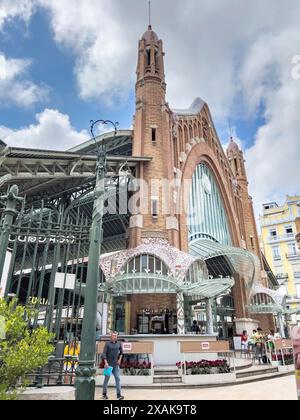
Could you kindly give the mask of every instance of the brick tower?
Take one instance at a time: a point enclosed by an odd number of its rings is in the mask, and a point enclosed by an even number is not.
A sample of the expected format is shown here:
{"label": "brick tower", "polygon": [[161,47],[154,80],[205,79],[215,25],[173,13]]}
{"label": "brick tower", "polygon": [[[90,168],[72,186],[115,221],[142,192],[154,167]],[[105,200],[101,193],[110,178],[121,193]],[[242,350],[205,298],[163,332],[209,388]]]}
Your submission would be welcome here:
{"label": "brick tower", "polygon": [[253,201],[251,196],[249,195],[248,186],[249,185],[246,172],[244,156],[242,151],[234,140],[231,137],[231,140],[227,150],[227,157],[236,180],[238,184],[240,197],[241,209],[241,215],[239,215],[240,223],[241,232],[242,232],[246,247],[250,251],[258,257],[261,263],[261,267],[263,267],[263,263],[260,248],[253,206]]}
{"label": "brick tower", "polygon": [[150,24],[139,43],[136,91],[136,112],[134,122],[133,156],[141,156],[153,158],[151,162],[140,166],[139,178],[143,180],[143,184],[140,189],[140,196],[143,208],[135,215],[131,217],[130,230],[130,247],[134,248],[146,237],[156,237],[167,239],[171,244],[176,246],[178,242],[178,225],[176,217],[171,216],[174,212],[168,181],[173,181],[173,155],[171,133],[172,113],[166,101],[166,88],[164,66],[164,57],[163,44]]}

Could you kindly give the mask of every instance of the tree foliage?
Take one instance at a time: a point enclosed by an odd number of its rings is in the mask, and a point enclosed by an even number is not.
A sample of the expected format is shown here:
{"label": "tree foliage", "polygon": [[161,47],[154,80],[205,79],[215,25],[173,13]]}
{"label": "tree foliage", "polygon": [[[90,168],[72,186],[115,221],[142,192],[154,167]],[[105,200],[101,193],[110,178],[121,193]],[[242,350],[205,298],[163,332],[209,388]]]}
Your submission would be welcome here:
{"label": "tree foliage", "polygon": [[0,338],[0,400],[11,399],[17,399],[20,382],[24,387],[26,384],[26,376],[31,373],[34,373],[37,369],[42,368],[47,364],[49,355],[55,350],[51,342],[54,338],[44,327],[32,328],[30,326],[37,313],[33,308],[26,308],[19,305],[15,299],[8,304],[4,299],[0,299],[0,318],[4,319],[5,335]]}

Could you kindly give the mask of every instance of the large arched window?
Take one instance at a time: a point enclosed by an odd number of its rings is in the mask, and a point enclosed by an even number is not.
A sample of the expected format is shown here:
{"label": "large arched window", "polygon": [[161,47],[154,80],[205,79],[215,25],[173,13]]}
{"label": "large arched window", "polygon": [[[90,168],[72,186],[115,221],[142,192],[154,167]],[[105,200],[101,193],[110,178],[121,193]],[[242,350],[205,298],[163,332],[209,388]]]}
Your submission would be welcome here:
{"label": "large arched window", "polygon": [[232,244],[228,221],[224,205],[217,183],[213,174],[209,167],[205,163],[201,163],[196,169],[193,176],[189,202],[189,208],[188,221],[190,241],[197,239],[210,239],[223,245],[230,245]]}
{"label": "large arched window", "polygon": [[158,258],[152,255],[145,254],[143,255],[139,255],[130,260],[127,264],[125,270],[126,274],[139,273],[143,273],[162,274],[163,276],[167,276],[169,270],[165,264]]}
{"label": "large arched window", "polygon": [[257,294],[252,297],[251,304],[255,306],[260,305],[274,305],[275,303],[273,299],[269,296],[263,293],[258,293],[260,294]]}

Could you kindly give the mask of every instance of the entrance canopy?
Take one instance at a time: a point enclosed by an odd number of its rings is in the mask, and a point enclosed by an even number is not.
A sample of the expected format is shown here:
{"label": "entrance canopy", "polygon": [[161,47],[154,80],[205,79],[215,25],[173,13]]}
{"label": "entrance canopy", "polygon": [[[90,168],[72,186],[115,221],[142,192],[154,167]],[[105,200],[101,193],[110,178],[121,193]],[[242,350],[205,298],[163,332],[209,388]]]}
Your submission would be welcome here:
{"label": "entrance canopy", "polygon": [[202,298],[213,298],[218,297],[228,292],[234,286],[234,281],[232,277],[214,278],[209,277],[206,265],[203,260],[184,253],[175,248],[170,246],[168,242],[162,239],[145,239],[139,247],[133,249],[105,255],[101,257],[101,267],[106,279],[105,288],[117,294],[125,295],[128,294],[182,293],[187,296],[199,296]]}
{"label": "entrance canopy", "polygon": [[191,255],[199,257],[205,261],[209,271],[209,274],[214,277],[219,276],[228,277],[232,277],[236,274],[239,274],[245,281],[249,296],[254,283],[259,279],[260,269],[259,259],[254,255],[245,249],[222,245],[214,241],[203,239],[197,239],[190,243],[190,251]]}
{"label": "entrance canopy", "polygon": [[276,291],[261,286],[258,284],[253,287],[252,294],[251,303],[248,307],[249,312],[253,314],[279,314],[285,312],[285,297]]}
{"label": "entrance canopy", "polygon": [[195,283],[196,284],[187,283],[183,283],[179,281],[171,275],[167,276],[163,276],[162,274],[146,273],[134,273],[130,274],[123,274],[116,277],[113,282],[108,283],[107,287],[111,289],[113,293],[123,295],[146,294],[173,294],[182,293],[188,296],[194,296],[195,294],[199,297],[199,301],[205,298],[214,298],[228,292],[234,285],[234,280],[230,278],[208,280]]}

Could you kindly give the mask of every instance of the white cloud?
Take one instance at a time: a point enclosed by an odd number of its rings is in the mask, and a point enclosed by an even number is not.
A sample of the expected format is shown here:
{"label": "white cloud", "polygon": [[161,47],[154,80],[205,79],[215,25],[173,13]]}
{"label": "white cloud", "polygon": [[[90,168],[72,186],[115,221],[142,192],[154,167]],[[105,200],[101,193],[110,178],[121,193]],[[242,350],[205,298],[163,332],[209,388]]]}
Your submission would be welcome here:
{"label": "white cloud", "polygon": [[125,100],[134,83],[134,70],[136,59],[137,43],[136,34],[130,24],[121,22],[117,12],[117,7],[124,5],[118,1],[114,2],[107,0],[79,0],[75,2],[71,0],[38,0],[39,4],[46,8],[50,14],[55,41],[64,48],[74,53],[76,60],[75,70],[80,97],[85,100],[100,99],[103,103],[110,104],[115,100]]}
{"label": "white cloud", "polygon": [[299,178],[298,173],[300,165],[300,120],[299,116],[300,102],[300,80],[293,80],[291,72],[291,58],[295,53],[296,46],[299,41],[299,33],[298,28],[291,26],[277,34],[259,39],[250,51],[241,73],[242,86],[245,96],[253,107],[254,103],[256,110],[260,102],[264,104],[264,115],[267,122],[258,129],[254,145],[246,152],[246,156],[251,192],[254,198],[257,213],[261,211],[262,202],[274,201],[283,202],[286,194],[300,193]]}
{"label": "white cloud", "polygon": [[13,21],[13,19],[18,18],[27,23],[29,22],[34,10],[34,2],[31,0],[0,0],[0,32],[6,23]]}
{"label": "white cloud", "polygon": [[[253,147],[245,153],[248,162],[250,189],[258,209],[262,202],[277,198],[280,202],[287,193],[294,193],[298,189],[297,172],[300,163],[299,140],[300,81],[292,77],[292,58],[300,55],[299,32],[300,0],[289,0],[288,4],[280,0],[254,0],[250,1],[222,0],[190,0],[183,5],[182,0],[152,0],[153,27],[164,42],[166,54],[166,68],[168,88],[168,100],[173,108],[188,107],[195,96],[201,96],[210,105],[214,119],[221,130],[226,130],[228,116],[233,121],[238,118],[252,119],[263,112],[266,124],[258,129]],[[52,0],[27,0],[32,4],[38,5],[48,12],[55,42],[65,51],[71,52],[76,60],[74,68],[80,96],[85,100],[96,99],[106,103],[113,103],[118,99],[124,100],[134,86],[138,47],[138,39],[147,27],[147,0]],[[28,7],[27,20],[33,9]]]}
{"label": "white cloud", "polygon": [[61,114],[58,110],[46,109],[41,113],[36,115],[37,124],[16,130],[12,130],[4,126],[0,126],[0,137],[8,146],[31,148],[37,148],[53,150],[66,150],[89,139],[89,134],[85,131],[77,132],[72,126],[68,115]]}
{"label": "white cloud", "polygon": [[10,59],[0,52],[0,106],[5,106],[10,104],[14,104],[18,106],[28,107],[47,98],[48,94],[48,88],[44,86],[39,86],[27,79],[27,72],[31,64],[31,61],[27,59]]}

